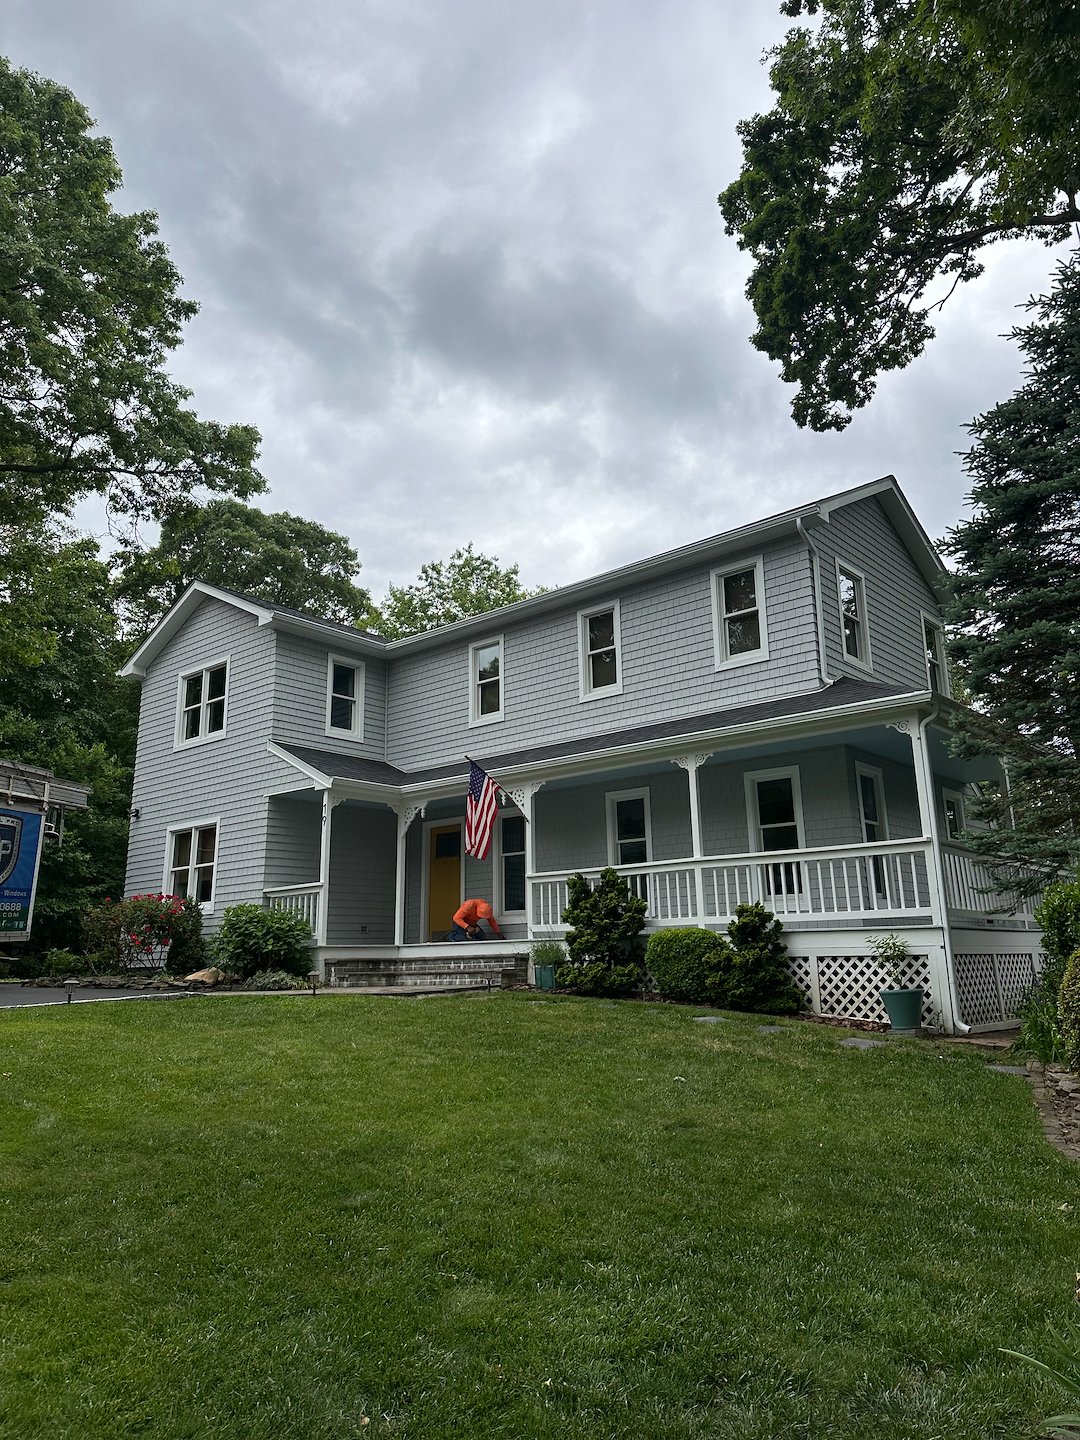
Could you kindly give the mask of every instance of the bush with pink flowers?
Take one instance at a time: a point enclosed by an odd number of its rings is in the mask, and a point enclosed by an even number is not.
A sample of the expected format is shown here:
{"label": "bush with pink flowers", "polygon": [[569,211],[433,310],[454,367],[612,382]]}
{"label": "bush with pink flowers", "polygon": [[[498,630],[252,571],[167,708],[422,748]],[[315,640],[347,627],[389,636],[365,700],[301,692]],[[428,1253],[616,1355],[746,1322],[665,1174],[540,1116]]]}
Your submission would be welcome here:
{"label": "bush with pink flowers", "polygon": [[84,921],[85,942],[95,970],[101,973],[125,973],[134,969],[165,969],[174,974],[185,974],[205,964],[206,950],[202,935],[202,913],[197,900],[161,893],[146,893],[119,900],[108,900],[88,913]]}

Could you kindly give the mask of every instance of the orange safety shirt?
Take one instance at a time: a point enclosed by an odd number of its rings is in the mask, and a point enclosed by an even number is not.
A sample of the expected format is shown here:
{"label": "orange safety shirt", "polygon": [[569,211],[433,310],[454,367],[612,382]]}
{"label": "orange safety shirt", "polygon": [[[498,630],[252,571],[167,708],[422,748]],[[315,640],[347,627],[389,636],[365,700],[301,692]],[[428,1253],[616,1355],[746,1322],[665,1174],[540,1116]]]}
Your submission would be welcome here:
{"label": "orange safety shirt", "polygon": [[494,920],[493,911],[491,906],[487,901],[475,899],[466,899],[453,917],[453,923],[467,929],[476,927],[480,919]]}

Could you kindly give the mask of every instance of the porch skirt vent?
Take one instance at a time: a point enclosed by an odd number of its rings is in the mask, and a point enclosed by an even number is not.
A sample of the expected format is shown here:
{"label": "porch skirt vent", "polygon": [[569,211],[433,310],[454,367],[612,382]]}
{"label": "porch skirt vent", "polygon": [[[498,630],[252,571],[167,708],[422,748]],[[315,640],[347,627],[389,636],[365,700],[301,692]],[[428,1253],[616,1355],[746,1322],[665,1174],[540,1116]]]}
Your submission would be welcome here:
{"label": "porch skirt vent", "polygon": [[[887,1022],[887,1016],[880,999],[880,992],[886,983],[879,963],[870,955],[790,956],[788,963],[795,983],[803,997],[805,1008],[813,1013],[832,1018]],[[923,1025],[933,1025],[936,1005],[931,989],[928,956],[910,956],[903,979],[904,985],[922,988],[924,992],[922,1019]]]}
{"label": "porch skirt vent", "polygon": [[957,997],[962,1020],[970,1026],[1013,1020],[1020,1000],[1038,978],[1040,956],[1033,952],[989,953],[958,953],[954,955]]}

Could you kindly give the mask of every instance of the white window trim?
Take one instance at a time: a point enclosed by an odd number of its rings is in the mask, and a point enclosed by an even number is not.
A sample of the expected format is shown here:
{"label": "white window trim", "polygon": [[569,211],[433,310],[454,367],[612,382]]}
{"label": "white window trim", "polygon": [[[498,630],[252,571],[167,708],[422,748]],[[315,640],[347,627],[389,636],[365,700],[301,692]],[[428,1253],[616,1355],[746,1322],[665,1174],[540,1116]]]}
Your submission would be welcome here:
{"label": "white window trim", "polygon": [[968,827],[966,810],[968,797],[962,791],[947,787],[941,787],[941,814],[943,833],[941,838],[947,843],[959,844],[959,837],[950,835],[948,829],[948,818],[946,802],[952,800],[958,801],[960,824],[959,829],[962,834]]}
{"label": "white window trim", "polygon": [[[836,568],[837,603],[840,626],[840,649],[843,662],[867,671],[872,671],[873,667],[866,583],[865,574],[853,565],[836,557]],[[842,588],[842,577],[843,573],[856,580],[859,597],[861,601],[861,629],[866,651],[865,658],[854,658],[847,650],[846,646]]]}
{"label": "white window trim", "polygon": [[[620,602],[616,599],[579,610],[577,616],[579,651],[579,699],[584,702],[621,694],[623,690],[623,657],[621,639],[621,625]],[[613,619],[613,632],[616,663],[616,684],[594,688],[591,685],[588,644],[588,622],[591,617],[611,611]]]}
{"label": "white window trim", "polygon": [[617,802],[627,800],[644,799],[644,806],[646,861],[637,863],[652,863],[653,853],[651,818],[651,801],[649,787],[635,789],[606,793],[607,832],[609,864],[617,868],[621,863],[618,854],[617,842],[616,809]]}
{"label": "white window trim", "polygon": [[[468,652],[469,716],[469,727],[474,728],[500,722],[504,719],[505,703],[505,653],[504,636],[499,634],[471,643]],[[499,708],[497,712],[481,715],[478,706],[478,685],[475,659],[477,652],[496,644],[499,649]]]}
{"label": "white window trim", "polygon": [[[194,748],[209,743],[213,743],[226,738],[228,730],[232,673],[231,656],[227,655],[185,669],[178,675],[176,712],[173,750]],[[220,666],[225,666],[226,674],[223,714],[223,724],[221,730],[208,734],[203,731],[197,736],[189,739],[183,738],[184,695],[186,681],[197,674],[204,674]],[[205,717],[206,699],[202,703],[202,713]]]}
{"label": "white window trim", "polygon": [[[715,669],[725,669],[763,661],[769,658],[768,630],[766,613],[763,557],[759,556],[752,560],[713,569],[711,573],[714,652]],[[727,654],[726,627],[722,611],[723,577],[754,569],[760,637],[761,641],[759,648],[733,656]]]}
{"label": "white window trim", "polygon": [[930,673],[929,660],[925,661],[928,687],[933,692],[951,699],[951,686],[945,648],[945,629],[940,617],[925,609],[920,611],[921,618],[920,635],[925,652],[925,626],[931,626],[937,635],[942,683],[942,688],[938,692],[933,691]]}
{"label": "white window trim", "polygon": [[774,779],[791,778],[794,813],[794,821],[797,830],[798,850],[806,849],[800,773],[799,766],[790,766],[744,773],[744,785],[748,831],[748,853],[764,853],[761,842],[757,792],[757,782]]}
{"label": "white window trim", "polygon": [[[528,883],[526,874],[525,905],[522,909],[509,910],[505,904],[502,838],[502,821],[508,818],[521,818],[527,827],[527,821],[515,807],[509,807],[499,810],[497,814],[492,849],[493,873],[493,906],[498,916],[517,920],[527,915],[528,895]],[[527,862],[527,835],[523,852],[509,852],[524,854]]]}
{"label": "white window trim", "polygon": [[860,777],[864,775],[870,776],[874,780],[880,813],[880,827],[883,833],[880,839],[884,841],[890,839],[890,833],[883,770],[860,761],[855,761],[855,767],[857,804],[862,834],[860,838],[863,843],[871,843],[865,841],[865,815],[863,810]]}
{"label": "white window trim", "polygon": [[[327,662],[325,733],[328,737],[347,738],[362,741],[364,737],[364,713],[366,677],[366,667],[364,662],[352,657],[328,653]],[[350,728],[336,727],[331,724],[333,687],[333,674],[335,664],[352,669],[355,673],[354,722]]]}
{"label": "white window trim", "polygon": [[174,838],[176,834],[215,826],[215,847],[213,877],[210,900],[199,903],[203,914],[214,914],[216,904],[221,850],[221,823],[219,815],[174,823],[167,825],[161,893],[172,894],[171,885],[172,859]]}

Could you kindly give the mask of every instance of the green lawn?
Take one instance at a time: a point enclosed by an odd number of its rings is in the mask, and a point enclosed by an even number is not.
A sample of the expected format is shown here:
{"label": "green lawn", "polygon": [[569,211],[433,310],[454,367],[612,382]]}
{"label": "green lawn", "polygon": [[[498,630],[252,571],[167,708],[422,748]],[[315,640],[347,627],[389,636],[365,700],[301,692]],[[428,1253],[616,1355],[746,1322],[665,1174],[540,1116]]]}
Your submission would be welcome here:
{"label": "green lawn", "polygon": [[0,1435],[5,1440],[189,1437],[200,1440],[338,1440],[342,1437],[695,1437],[956,1440],[1027,1436],[1061,1397],[997,1348],[1038,1349],[1047,1319],[1068,1313],[1077,1263],[1078,1171],[1041,1139],[1025,1081],[989,1072],[980,1056],[904,1041],[865,1053],[838,1048],[844,1031],[796,1023],[765,1036],[750,1016],[697,1025],[693,1009],[503,995],[409,1001],[350,997],[212,998],[0,1011],[0,1200]]}

